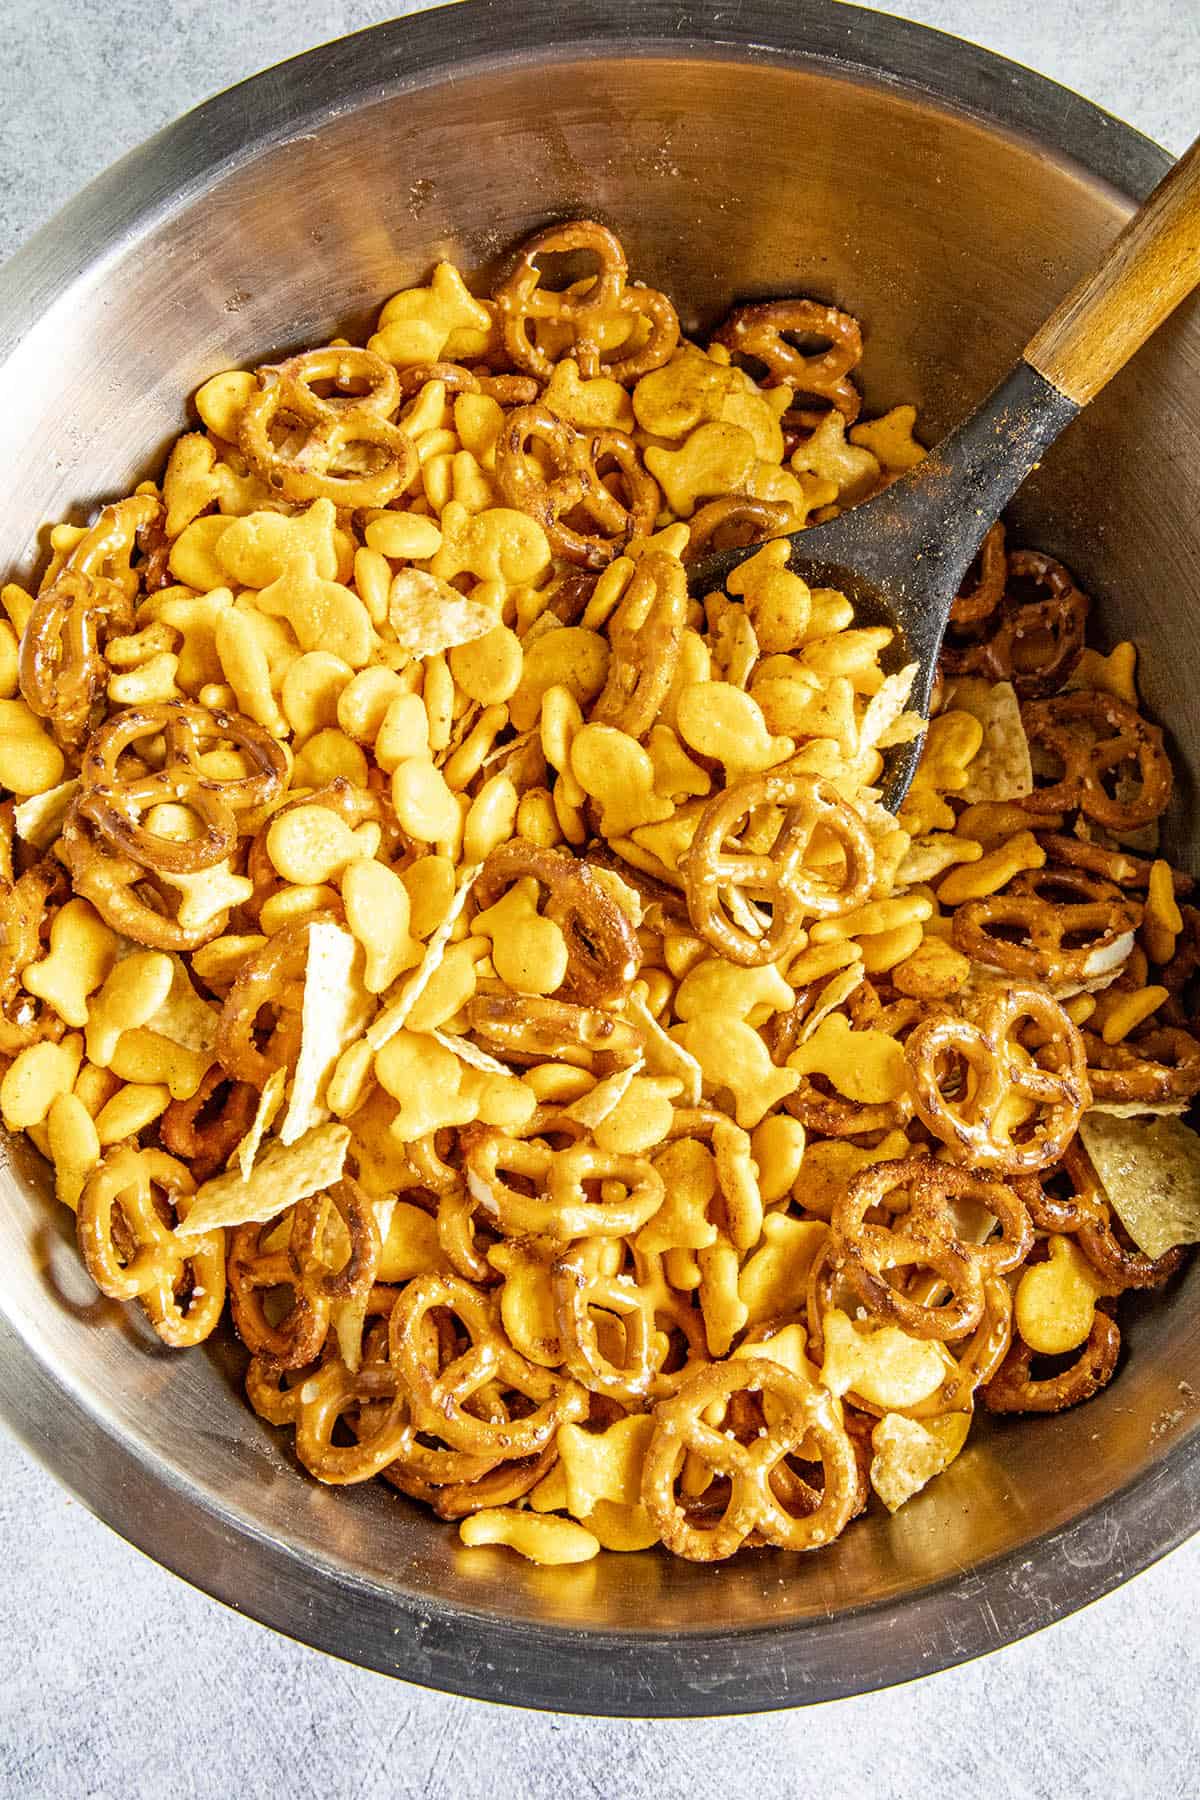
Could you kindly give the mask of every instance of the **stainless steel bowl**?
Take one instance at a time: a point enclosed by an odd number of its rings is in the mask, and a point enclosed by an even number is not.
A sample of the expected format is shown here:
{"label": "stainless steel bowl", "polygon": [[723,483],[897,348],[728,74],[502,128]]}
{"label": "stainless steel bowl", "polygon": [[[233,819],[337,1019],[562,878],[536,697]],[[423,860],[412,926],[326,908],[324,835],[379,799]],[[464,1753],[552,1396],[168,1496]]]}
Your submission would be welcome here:
{"label": "stainless steel bowl", "polygon": [[[675,295],[694,327],[739,297],[803,291],[838,301],[865,320],[868,405],[917,400],[927,432],[940,432],[987,390],[1038,322],[1168,166],[1162,151],[1076,96],[981,50],[900,21],[820,0],[703,5],[681,0],[478,0],[336,42],[220,96],[126,159],[79,198],[0,274],[0,465],[6,473],[0,568],[28,568],[37,524],[129,488],[186,420],[183,398],[214,371],[364,325],[381,299],[445,254],[478,269],[550,217],[595,212],[620,228],[638,274]],[[1093,1599],[1179,1542],[1200,1523],[1200,1268],[1130,1323],[1128,1364],[1100,1398],[1058,1419],[982,1425],[953,1469],[894,1519],[872,1515],[815,1558],[760,1552],[713,1570],[646,1553],[562,1570],[535,1570],[504,1551],[463,1551],[454,1532],[381,1487],[331,1492],[299,1475],[283,1442],[241,1403],[232,1342],[180,1357],[164,1352],[132,1315],[96,1299],[34,1159],[12,1149],[0,1177],[0,1404],[12,1427],[97,1514],[151,1555],[237,1609],[340,1656],[432,1686],[528,1705],[645,1716],[745,1711],[825,1699],[913,1677],[997,1647]],[[1138,640],[1148,703],[1171,727],[1182,766],[1200,769],[1200,313],[1185,308],[1056,448],[1015,509],[1028,538],[1068,560],[1098,600],[1100,631]],[[1174,854],[1196,867],[1193,794],[1185,777],[1174,815]]]}

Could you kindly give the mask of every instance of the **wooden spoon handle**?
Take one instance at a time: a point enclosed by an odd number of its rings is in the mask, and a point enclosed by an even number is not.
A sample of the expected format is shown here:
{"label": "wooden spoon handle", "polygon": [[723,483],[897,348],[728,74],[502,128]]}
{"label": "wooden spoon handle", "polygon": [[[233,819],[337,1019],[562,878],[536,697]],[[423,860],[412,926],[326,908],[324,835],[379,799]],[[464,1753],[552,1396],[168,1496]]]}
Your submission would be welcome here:
{"label": "wooden spoon handle", "polygon": [[1200,141],[1195,140],[1120,233],[1096,269],[1080,282],[1035,334],[1024,352],[1024,360],[1079,407],[1090,401],[1200,281]]}

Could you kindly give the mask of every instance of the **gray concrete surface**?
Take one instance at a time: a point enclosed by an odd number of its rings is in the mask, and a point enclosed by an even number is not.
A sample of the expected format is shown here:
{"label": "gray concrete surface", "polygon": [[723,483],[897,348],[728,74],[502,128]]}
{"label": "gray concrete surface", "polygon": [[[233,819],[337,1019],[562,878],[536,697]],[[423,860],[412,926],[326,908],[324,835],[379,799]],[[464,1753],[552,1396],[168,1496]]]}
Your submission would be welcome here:
{"label": "gray concrete surface", "polygon": [[[812,1710],[737,1721],[630,1723],[520,1714],[427,1693],[351,1669],[267,1634],[177,1582],[106,1531],[0,1434],[0,1794],[19,1800],[160,1800],[252,1795],[401,1797],[422,1796],[682,1800],[682,1796],[976,1796],[1005,1800],[1194,1796],[1200,1789],[1199,1540],[1090,1610],[992,1658],[900,1690]],[[413,6],[268,0],[0,0],[0,256],[7,253],[99,168],[206,94],[305,47]],[[1200,122],[1200,7],[1192,0],[899,0],[892,10],[977,40],[1078,88],[1178,151]]]}

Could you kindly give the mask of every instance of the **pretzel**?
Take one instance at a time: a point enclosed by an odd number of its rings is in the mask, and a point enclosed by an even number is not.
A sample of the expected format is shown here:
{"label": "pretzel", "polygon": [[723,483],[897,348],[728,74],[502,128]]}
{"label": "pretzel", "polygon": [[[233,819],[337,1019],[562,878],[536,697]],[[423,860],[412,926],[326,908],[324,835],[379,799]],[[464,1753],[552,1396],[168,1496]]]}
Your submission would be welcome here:
{"label": "pretzel", "polygon": [[[680,339],[676,309],[663,293],[627,282],[628,266],[619,238],[597,221],[577,220],[539,232],[522,247],[510,275],[493,291],[505,351],[516,368],[546,383],[552,377],[554,361],[539,345],[532,327],[542,320],[563,328],[569,341],[563,353],[574,357],[584,380],[603,374],[623,383],[666,364]],[[538,257],[583,250],[596,258],[597,272],[581,287],[558,292],[543,287]],[[630,351],[605,358],[602,332],[621,320],[648,327],[645,341]]]}
{"label": "pretzel", "polygon": [[[236,1227],[229,1236],[228,1275],[231,1309],[235,1327],[264,1379],[282,1371],[305,1368],[318,1358],[327,1336],[331,1311],[330,1299],[317,1291],[309,1292],[298,1279],[286,1246],[267,1250],[265,1240],[278,1229],[278,1219],[266,1225],[251,1223]],[[290,1288],[292,1300],[281,1316],[274,1304],[269,1314],[264,1299]],[[273,1423],[296,1423],[294,1418],[277,1417]]]}
{"label": "pretzel", "polygon": [[617,1004],[627,995],[641,963],[641,946],[629,917],[587,862],[554,850],[542,848],[522,839],[511,840],[490,853],[477,880],[474,897],[481,911],[490,906],[512,883],[531,875],[548,890],[543,913],[560,927],[567,945],[568,972],[557,991],[560,1000],[591,1008]]}
{"label": "pretzel", "polygon": [[[1097,824],[1113,832],[1130,831],[1159,817],[1170,799],[1173,777],[1160,730],[1141,717],[1132,706],[1104,691],[1083,690],[1031,701],[1021,709],[1031,748],[1056,758],[1062,765],[1062,775],[1014,803],[1032,812],[1080,810]],[[1127,798],[1111,795],[1104,783],[1105,775],[1115,779],[1126,765],[1136,768],[1136,792]]]}
{"label": "pretzel", "polygon": [[[516,1140],[493,1127],[471,1126],[462,1131],[464,1169],[469,1192],[492,1221],[507,1235],[543,1235],[562,1241],[591,1237],[620,1238],[637,1231],[661,1204],[665,1190],[662,1179],[647,1158],[608,1153],[583,1140],[556,1151],[540,1139]],[[615,1188],[619,1197],[602,1197],[604,1188]]]}
{"label": "pretzel", "polygon": [[602,1055],[622,1064],[635,1060],[641,1050],[640,1035],[632,1025],[606,1011],[562,1000],[479,992],[464,1007],[465,1029],[503,1059],[521,1066],[553,1058],[578,1061],[581,1054]]}
{"label": "pretzel", "polygon": [[[299,1050],[299,1009],[308,951],[309,925],[334,919],[328,909],[308,916],[282,928],[246,956],[223,1002],[216,1044],[218,1062],[232,1078],[261,1090],[275,1069],[292,1065]],[[265,1044],[260,1046],[260,1014],[267,1008],[272,1010]]]}
{"label": "pretzel", "polygon": [[74,746],[86,734],[94,704],[104,691],[110,672],[103,654],[105,640],[111,633],[132,631],[134,623],[133,601],[114,580],[93,576],[65,567],[53,585],[36,596],[21,638],[19,668],[21,693],[32,712],[51,721],[56,737],[65,746]]}
{"label": "pretzel", "polygon": [[[1033,1245],[1033,1229],[1025,1206],[1011,1186],[928,1157],[875,1164],[858,1173],[834,1208],[831,1224],[832,1249],[838,1265],[868,1309],[916,1337],[952,1341],[974,1331],[985,1314],[985,1279],[1009,1273],[1025,1259]],[[1000,1227],[1000,1236],[982,1244],[962,1238],[954,1207],[964,1205],[991,1213]],[[949,1298],[931,1302],[910,1294],[890,1278],[895,1271],[903,1277],[909,1269],[934,1271],[949,1290]],[[867,1214],[888,1204],[896,1193],[910,1196],[909,1208],[891,1225],[867,1223]]]}
{"label": "pretzel", "polygon": [[[80,816],[87,818],[115,852],[159,873],[195,874],[227,859],[236,846],[239,829],[236,813],[269,803],[281,792],[288,770],[285,749],[250,719],[181,700],[127,709],[115,715],[93,735],[84,754],[81,769],[82,789],[76,805]],[[190,842],[167,838],[146,828],[145,816],[155,805],[173,801],[182,804],[203,824],[203,833]],[[220,742],[231,743],[251,765],[250,774],[222,779],[202,767],[203,750]],[[139,752],[148,750],[160,734],[166,748],[161,767],[148,768]],[[136,766],[130,772],[121,762],[129,754]]]}
{"label": "pretzel", "polygon": [[681,559],[687,568],[716,550],[745,546],[781,535],[795,522],[792,509],[783,502],[760,500],[747,495],[730,494],[708,502],[697,509],[689,522],[689,541]]}
{"label": "pretzel", "polygon": [[154,878],[154,874],[129,855],[115,853],[83,815],[77,799],[66,814],[58,849],[69,873],[73,892],[91,903],[110,926],[137,944],[170,952],[189,952],[220,935],[228,925],[229,910],[219,912],[200,924],[185,927],[170,912],[171,902]]}
{"label": "pretzel", "polygon": [[42,930],[48,923],[52,907],[66,898],[67,884],[62,866],[47,857],[14,879],[10,847],[0,835],[3,871],[0,875],[0,1055],[14,1055],[27,1046],[46,1038],[60,1038],[65,1028],[53,1009],[35,1000],[21,985],[21,974],[43,953]]}
{"label": "pretzel", "polygon": [[[558,1458],[556,1443],[551,1442],[538,1454],[527,1458],[502,1461],[473,1477],[438,1482],[415,1473],[412,1457],[399,1456],[381,1471],[385,1480],[409,1496],[423,1501],[442,1520],[457,1520],[484,1509],[509,1506],[529,1493],[552,1469]],[[457,1455],[464,1462],[471,1460],[486,1466],[490,1458],[468,1459],[462,1452],[442,1452],[443,1456]]]}
{"label": "pretzel", "polygon": [[[1011,681],[1022,700],[1055,693],[1070,674],[1082,650],[1090,602],[1064,565],[1038,551],[1017,550],[1008,554],[1006,575],[1002,535],[998,543],[984,541],[980,582],[967,601],[956,601],[951,616],[954,625],[991,620],[998,605],[999,617],[988,636],[975,643],[946,642],[941,655],[942,666],[950,674],[978,674],[994,681]],[[1022,599],[1012,588],[1015,581],[1029,582],[1045,599]],[[985,604],[995,591],[998,570],[1003,591],[990,606]]]}
{"label": "pretzel", "polygon": [[[507,1343],[488,1298],[459,1277],[428,1275],[409,1281],[392,1310],[389,1331],[390,1359],[405,1388],[418,1429],[432,1433],[454,1449],[511,1460],[539,1454],[562,1425],[587,1415],[587,1393],[576,1383],[528,1361]],[[515,1393],[533,1408],[514,1417],[505,1406],[492,1417],[478,1407],[483,1390]],[[446,1354],[434,1322],[437,1312],[444,1311],[466,1336],[467,1348]]]}
{"label": "pretzel", "polygon": [[[1037,830],[1035,836],[1046,853],[1052,868],[1080,868],[1120,888],[1147,889],[1153,863],[1148,859],[1117,848],[1052,831]],[[1190,893],[1194,885],[1192,878],[1179,871],[1171,870],[1172,886],[1177,896]]]}
{"label": "pretzel", "polygon": [[1141,1101],[1151,1105],[1191,1099],[1200,1091],[1200,1043],[1189,1032],[1169,1027],[1141,1034],[1138,1038],[1109,1046],[1096,1033],[1084,1032],[1083,1038],[1094,1099],[1103,1103]]}
{"label": "pretzel", "polygon": [[[651,534],[662,498],[656,483],[641,464],[634,440],[619,430],[584,431],[558,418],[542,403],[521,407],[506,417],[496,448],[496,483],[504,502],[539,521],[555,553],[588,569],[601,570],[621,552],[632,537]],[[618,482],[624,499],[613,489]]]}
{"label": "pretzel", "polygon": [[[747,968],[783,959],[794,947],[807,917],[829,917],[851,910],[867,897],[874,877],[874,854],[871,838],[860,816],[830,783],[814,775],[769,771],[744,777],[713,798],[704,809],[683,867],[690,919],[696,931],[729,960]],[[829,880],[805,868],[804,861],[818,828],[836,838],[846,857],[842,880]],[[747,852],[737,840],[757,808],[776,807],[782,815],[774,842],[767,851]],[[750,900],[770,903],[771,916],[760,937],[754,937],[732,917],[725,890],[735,890]]]}
{"label": "pretzel", "polygon": [[172,1100],[159,1120],[159,1135],[165,1150],[185,1161],[198,1181],[203,1182],[223,1168],[251,1125],[258,1097],[251,1085],[230,1080],[216,1063],[205,1074],[195,1094],[188,1100]]}
{"label": "pretzel", "polygon": [[[857,418],[862,400],[848,376],[862,358],[862,334],[857,321],[849,314],[811,299],[792,299],[744,306],[734,310],[714,335],[713,342],[722,344],[733,353],[751,357],[767,365],[766,386],[789,385],[795,394],[825,401],[844,416],[848,426]],[[827,348],[808,354],[787,340],[793,338],[827,340]],[[800,415],[807,424],[819,422],[820,412]]]}
{"label": "pretzel", "polygon": [[56,585],[62,573],[68,571],[95,582],[113,581],[130,602],[137,596],[142,577],[132,560],[144,542],[145,533],[162,518],[162,503],[155,493],[139,492],[103,507],[96,519],[65,556],[56,554],[52,559],[41,585],[43,591]]}
{"label": "pretzel", "polygon": [[[238,444],[254,471],[285,499],[300,503],[326,497],[342,508],[383,506],[409,485],[419,467],[411,437],[391,419],[401,400],[395,367],[371,351],[347,346],[331,346],[302,353],[280,364],[258,369],[259,388],[246,403],[239,423]],[[316,392],[316,384],[332,383],[336,392],[326,397]],[[355,384],[365,384],[365,392],[353,392]],[[372,465],[363,473],[363,460]]]}
{"label": "pretzel", "polygon": [[397,371],[401,400],[411,399],[430,382],[442,382],[448,396],[463,394],[483,394],[505,407],[527,405],[537,400],[540,390],[538,382],[531,377],[507,373],[494,373],[482,368],[472,368],[449,362],[436,362],[411,366]]}
{"label": "pretzel", "polygon": [[85,1185],[78,1204],[77,1229],[81,1253],[89,1273],[102,1293],[118,1301],[140,1300],[158,1336],[171,1348],[187,1348],[204,1340],[214,1329],[223,1311],[226,1285],[224,1232],[218,1229],[182,1240],[172,1230],[176,1211],[187,1212],[184,1203],[195,1191],[195,1183],[187,1168],[160,1150],[122,1146],[110,1152]]}
{"label": "pretzel", "polygon": [[[956,1155],[975,1168],[1015,1175],[1058,1163],[1091,1097],[1084,1044],[1075,1025],[1043,989],[1014,983],[991,991],[981,999],[976,1018],[934,1017],[917,1025],[904,1045],[916,1111],[926,1127]],[[1035,1119],[1014,1128],[1002,1119],[1003,1104],[1019,1097],[1035,1106]],[[1019,1050],[1017,1028],[1031,1026],[1041,1034],[1045,1046],[1032,1054]],[[1057,1067],[1047,1067],[1048,1053],[1057,1060]],[[957,1080],[957,1091],[947,1091],[949,1082]],[[959,1068],[946,1068],[949,1057]]]}
{"label": "pretzel", "polygon": [[[655,1329],[650,1295],[628,1277],[602,1275],[590,1270],[583,1255],[575,1254],[559,1259],[553,1267],[552,1280],[557,1321],[563,1349],[563,1361],[573,1377],[586,1388],[634,1408],[647,1401],[669,1344]],[[601,1313],[606,1329],[603,1340],[592,1311]]]}
{"label": "pretzel", "polygon": [[1077,1136],[1067,1147],[1059,1164],[1038,1175],[1020,1178],[1013,1184],[1038,1231],[1073,1235],[1089,1261],[1110,1285],[1120,1291],[1161,1286],[1180,1268],[1187,1251],[1180,1245],[1154,1260],[1122,1240],[1103,1189],[1082,1141]]}
{"label": "pretzel", "polygon": [[977,554],[977,575],[974,585],[966,591],[960,591],[951,606],[950,619],[953,626],[975,625],[990,618],[1003,598],[1008,564],[1005,549],[1005,529],[1002,522],[996,521],[985,534]]}
{"label": "pretzel", "polygon": [[1122,1338],[1116,1322],[1097,1308],[1089,1337],[1075,1364],[1051,1377],[1039,1380],[1030,1375],[1034,1352],[1021,1341],[1014,1341],[1003,1363],[982,1390],[983,1405],[992,1413],[1032,1412],[1054,1413],[1086,1401],[1107,1384],[1115,1370]]}
{"label": "pretzel", "polygon": [[[655,1427],[643,1469],[642,1497],[667,1547],[687,1560],[709,1562],[729,1557],[749,1539],[795,1550],[815,1549],[837,1537],[852,1515],[859,1490],[854,1448],[826,1391],[761,1356],[703,1366],[655,1408]],[[687,1459],[729,1483],[728,1497],[712,1523],[693,1521],[675,1492]],[[738,1393],[757,1393],[778,1407],[777,1418],[744,1444],[709,1420],[710,1410],[725,1409]],[[777,1498],[771,1478],[802,1446],[804,1459],[822,1464],[823,1488],[807,1490],[805,1511],[797,1517]]]}
{"label": "pretzel", "polygon": [[1136,929],[1141,919],[1141,904],[1124,899],[1119,888],[1084,870],[1046,868],[1017,874],[1002,893],[961,903],[953,912],[953,944],[971,958],[1017,976],[1056,984],[1081,982],[1110,967],[1106,955]]}

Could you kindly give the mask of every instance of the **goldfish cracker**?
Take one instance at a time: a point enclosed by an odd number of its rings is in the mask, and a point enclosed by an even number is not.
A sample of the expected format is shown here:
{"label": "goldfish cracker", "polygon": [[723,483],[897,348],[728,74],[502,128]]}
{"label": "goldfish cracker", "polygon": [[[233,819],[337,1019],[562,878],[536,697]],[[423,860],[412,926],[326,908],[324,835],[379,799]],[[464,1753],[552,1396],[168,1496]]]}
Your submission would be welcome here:
{"label": "goldfish cracker", "polygon": [[1045,865],[1047,855],[1030,830],[1024,830],[1003,841],[978,860],[952,870],[943,880],[938,889],[938,899],[944,905],[953,907],[970,900],[983,898],[1004,888],[1015,875],[1025,870],[1039,869]]}
{"label": "goldfish cracker", "polygon": [[1097,1299],[1113,1292],[1072,1239],[1052,1234],[1048,1240],[1049,1259],[1026,1267],[1017,1285],[1014,1301],[1014,1323],[1023,1341],[1037,1354],[1061,1356],[1085,1343],[1092,1329]]}
{"label": "goldfish cracker", "polygon": [[1150,960],[1159,965],[1165,965],[1173,956],[1177,937],[1183,926],[1183,919],[1175,897],[1170,865],[1158,858],[1152,865],[1142,926],[1142,940]]}
{"label": "goldfish cracker", "polygon": [[774,1113],[766,1116],[755,1128],[751,1136],[751,1152],[759,1172],[759,1182],[762,1201],[768,1206],[778,1203],[790,1195],[800,1171],[805,1153],[806,1135],[802,1124],[785,1113]]}
{"label": "goldfish cracker", "polygon": [[910,405],[900,405],[875,420],[855,425],[849,434],[852,445],[866,448],[888,472],[901,472],[914,466],[925,458],[926,452],[912,434],[916,419],[916,408]]}
{"label": "goldfish cracker", "polygon": [[599,1553],[601,1545],[593,1533],[574,1521],[553,1515],[519,1511],[512,1508],[495,1508],[481,1510],[463,1519],[459,1529],[460,1540],[467,1546],[502,1545],[513,1549],[530,1561],[545,1566],[555,1566],[588,1561]]}
{"label": "goldfish cracker", "polygon": [[75,1210],[86,1181],[101,1159],[102,1149],[95,1123],[85,1104],[73,1093],[59,1093],[51,1103],[46,1118],[49,1154],[55,1168],[56,1194],[61,1202]]}
{"label": "goldfish cracker", "polygon": [[77,1034],[71,1034],[58,1042],[40,1041],[19,1051],[0,1080],[0,1115],[9,1131],[25,1130],[43,1123],[56,1099],[71,1093],[82,1058],[84,1040]]}
{"label": "goldfish cracker", "polygon": [[679,697],[676,712],[676,727],[683,742],[691,749],[724,765],[728,781],[740,775],[767,769],[788,758],[795,746],[791,738],[770,734],[761,709],[749,694],[725,682],[704,682],[685,688]]}
{"label": "goldfish cracker", "polygon": [[69,1027],[81,1028],[88,1023],[88,998],[102,986],[116,963],[119,938],[85,899],[75,898],[67,902],[51,919],[49,955],[25,968],[20,979],[26,991],[46,1001]]}

